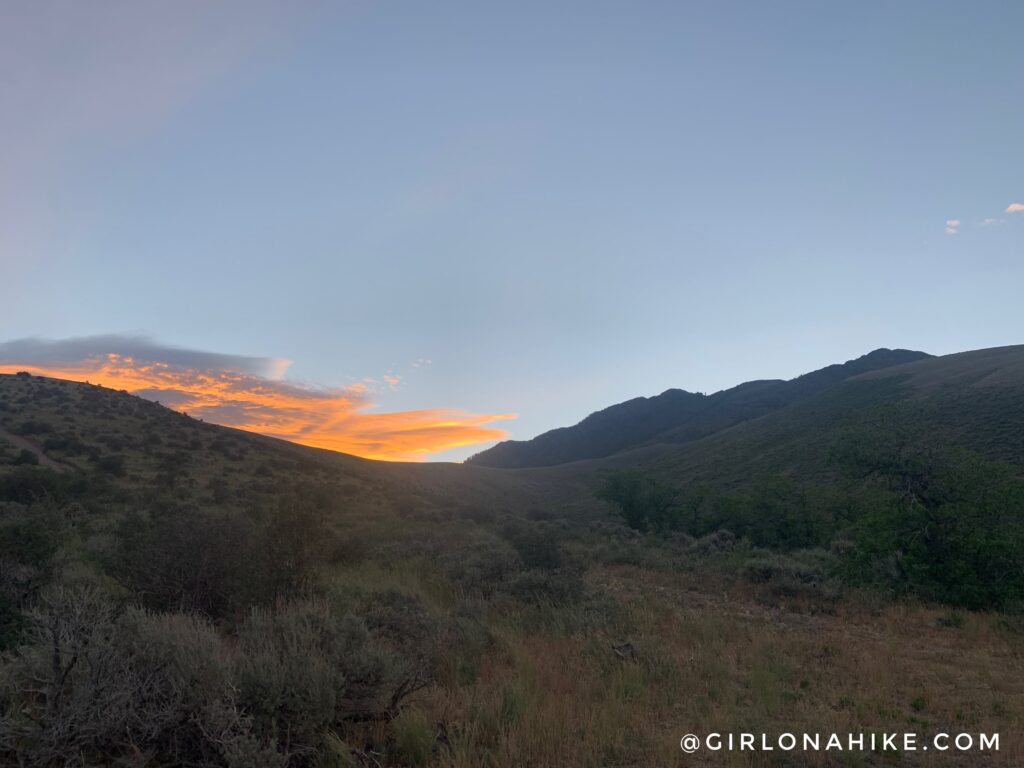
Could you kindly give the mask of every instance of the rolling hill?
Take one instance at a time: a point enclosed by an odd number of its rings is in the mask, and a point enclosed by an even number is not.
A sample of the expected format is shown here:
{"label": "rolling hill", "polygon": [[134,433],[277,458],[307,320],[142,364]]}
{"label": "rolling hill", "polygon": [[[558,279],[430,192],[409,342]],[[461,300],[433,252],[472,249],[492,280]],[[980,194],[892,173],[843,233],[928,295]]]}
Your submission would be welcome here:
{"label": "rolling hill", "polygon": [[45,469],[64,484],[88,481],[91,489],[108,497],[145,501],[172,496],[179,504],[224,506],[242,509],[274,496],[289,485],[314,485],[344,500],[347,508],[368,511],[400,505],[448,508],[474,506],[523,507],[541,502],[556,503],[582,491],[570,477],[514,476],[496,469],[441,463],[424,464],[372,461],[341,453],[301,445],[200,421],[141,397],[95,385],[36,376],[4,374],[0,376],[0,479],[15,472],[25,481],[27,469]]}

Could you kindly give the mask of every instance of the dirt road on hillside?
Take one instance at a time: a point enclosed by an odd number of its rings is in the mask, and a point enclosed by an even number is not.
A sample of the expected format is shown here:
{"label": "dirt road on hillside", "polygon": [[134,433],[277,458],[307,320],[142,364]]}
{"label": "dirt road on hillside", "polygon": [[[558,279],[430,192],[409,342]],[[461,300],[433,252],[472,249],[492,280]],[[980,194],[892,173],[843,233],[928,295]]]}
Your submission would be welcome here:
{"label": "dirt road on hillside", "polygon": [[40,466],[60,472],[67,471],[70,467],[57,461],[46,455],[42,448],[32,441],[20,436],[15,435],[0,427],[0,439],[4,440],[14,445],[17,449],[29,451],[37,457]]}

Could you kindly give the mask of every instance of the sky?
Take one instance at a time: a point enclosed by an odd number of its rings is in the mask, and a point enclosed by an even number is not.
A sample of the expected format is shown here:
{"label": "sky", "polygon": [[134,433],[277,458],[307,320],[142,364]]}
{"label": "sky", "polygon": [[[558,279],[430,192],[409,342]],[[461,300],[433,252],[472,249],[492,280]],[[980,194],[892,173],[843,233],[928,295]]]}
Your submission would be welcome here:
{"label": "sky", "polygon": [[937,354],[1024,342],[1024,5],[1019,2],[530,2],[344,2],[39,0],[0,3],[0,371],[27,369],[129,389],[212,421],[380,459],[460,460],[504,437],[526,439],[616,402],[676,387],[709,393],[755,378],[787,378],[882,347],[914,348]]}

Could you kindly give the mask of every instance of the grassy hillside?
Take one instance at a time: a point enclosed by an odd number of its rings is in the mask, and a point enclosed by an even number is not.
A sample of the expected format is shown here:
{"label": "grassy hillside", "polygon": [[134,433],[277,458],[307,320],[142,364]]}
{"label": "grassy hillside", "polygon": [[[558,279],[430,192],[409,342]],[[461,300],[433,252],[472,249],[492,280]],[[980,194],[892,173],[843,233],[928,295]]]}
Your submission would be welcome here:
{"label": "grassy hillside", "polygon": [[[946,360],[950,375],[911,366],[889,377],[869,378],[793,408],[684,447],[652,447],[605,461],[529,470],[369,462],[202,423],[124,393],[35,377],[0,377],[0,765],[367,766],[462,766],[919,765],[1019,765],[1024,759],[1024,624],[1015,612],[970,611],[843,580],[841,554],[818,547],[767,547],[721,527],[696,537],[678,529],[636,529],[592,492],[610,468],[653,467],[650,481],[680,492],[699,481],[744,490],[754,470],[822,484],[837,471],[816,456],[817,431],[840,435],[866,407],[931,404],[939,397],[990,386],[989,419],[1020,382],[1008,361],[1020,351],[988,360],[989,375],[971,378],[978,365]],[[998,731],[1004,736],[997,755],[680,753],[683,732],[761,731]],[[980,417],[941,424],[950,434],[973,435]],[[974,442],[1000,454],[1005,441],[984,432]]]}
{"label": "grassy hillside", "polygon": [[975,451],[989,459],[1024,464],[1024,345],[926,359],[857,375],[789,406],[686,445],[653,447],[622,453],[605,463],[609,466],[640,466],[662,477],[683,482],[741,483],[760,473],[779,473],[803,480],[834,480],[839,470],[833,460],[834,450],[846,439],[869,428],[884,432],[909,445],[961,448]]}
{"label": "grassy hillside", "polygon": [[41,377],[0,375],[0,477],[18,467],[41,465],[53,471],[61,482],[87,482],[75,492],[132,501],[171,497],[179,504],[244,508],[264,497],[274,497],[291,485],[319,487],[354,508],[368,511],[403,504],[464,506],[504,499],[523,507],[540,498],[557,502],[577,495],[579,488],[564,478],[516,477],[484,468],[467,469],[454,465],[423,465],[377,462],[202,422],[139,397],[102,387]]}
{"label": "grassy hillside", "polygon": [[616,455],[601,463],[604,477],[600,495],[614,504],[636,529],[696,536],[724,533],[779,552],[826,550],[831,569],[844,583],[976,608],[995,607],[1016,611],[1024,608],[1024,443],[1024,347],[1006,347],[920,361],[858,376],[778,411],[683,446],[662,445]]}
{"label": "grassy hillside", "polygon": [[[88,473],[96,476],[98,486],[141,493],[172,491],[179,500],[200,503],[216,498],[240,501],[262,485],[289,475],[314,480],[353,484],[354,489],[373,485],[371,465],[356,458],[321,452],[197,421],[147,400],[101,387],[39,377],[0,375],[0,429],[32,444],[38,457],[62,474]],[[9,441],[0,441],[0,460],[12,461],[23,452]]]}

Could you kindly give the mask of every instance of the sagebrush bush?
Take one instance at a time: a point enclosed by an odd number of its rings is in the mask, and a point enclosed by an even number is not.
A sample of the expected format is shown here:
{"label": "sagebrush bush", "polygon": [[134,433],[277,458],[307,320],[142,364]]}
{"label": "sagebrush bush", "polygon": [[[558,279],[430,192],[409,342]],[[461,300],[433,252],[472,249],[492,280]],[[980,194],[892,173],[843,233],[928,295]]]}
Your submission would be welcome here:
{"label": "sagebrush bush", "polygon": [[537,569],[558,569],[566,563],[558,534],[548,525],[535,523],[531,525],[523,524],[506,526],[504,533],[505,537],[512,545],[526,568]]}
{"label": "sagebrush bush", "polygon": [[484,541],[451,551],[444,559],[443,564],[446,575],[468,595],[486,599],[494,595],[509,576],[521,568],[519,558],[513,549],[506,544],[492,539],[485,539]]}
{"label": "sagebrush bush", "polygon": [[197,759],[216,766],[217,746],[208,740],[196,715],[207,704],[230,695],[229,681],[219,657],[219,640],[213,628],[193,617],[155,618],[133,609],[125,611],[95,589],[60,589],[51,590],[38,609],[31,612],[23,643],[4,665],[4,709],[8,713],[0,722],[0,748],[38,765],[96,764],[112,756],[129,756],[138,744],[173,760]]}
{"label": "sagebrush bush", "polygon": [[383,662],[367,648],[369,636],[365,626],[350,616],[337,623],[323,604],[305,603],[275,611],[255,609],[239,631],[239,654],[234,664],[234,677],[238,684],[240,705],[253,717],[256,730],[270,740],[282,743],[287,752],[310,753],[315,752],[323,731],[357,709],[374,706],[369,700],[383,674]]}
{"label": "sagebrush bush", "polygon": [[105,557],[107,571],[148,608],[160,611],[197,611],[214,618],[227,617],[254,602],[263,579],[253,525],[236,514],[218,512],[205,514],[187,510],[170,509],[147,515],[137,513],[126,516],[116,531],[113,546]]}
{"label": "sagebrush bush", "polygon": [[532,569],[516,573],[509,581],[506,587],[508,594],[524,602],[536,604],[566,605],[576,602],[582,597],[584,590],[583,582],[579,574],[573,570],[556,571],[545,569]]}
{"label": "sagebrush bush", "polygon": [[[436,639],[429,630],[397,642],[384,631],[377,636],[356,613],[333,611],[324,601],[309,600],[253,610],[233,638],[223,636],[208,620],[196,614],[153,612],[117,603],[96,588],[53,588],[29,615],[19,646],[0,666],[0,761],[15,757],[37,766],[109,764],[136,760],[140,749],[156,764],[272,768],[313,765],[338,745],[330,739],[347,724],[371,721],[389,722],[401,714],[410,698],[433,680],[428,659]],[[385,627],[378,612],[373,620],[379,630]]]}
{"label": "sagebrush bush", "polygon": [[435,727],[421,712],[409,711],[402,714],[391,723],[391,731],[394,741],[395,751],[398,757],[410,766],[419,766],[424,765],[431,759],[436,739]]}

